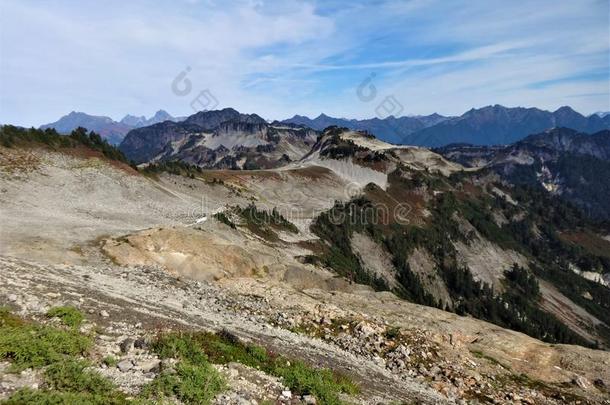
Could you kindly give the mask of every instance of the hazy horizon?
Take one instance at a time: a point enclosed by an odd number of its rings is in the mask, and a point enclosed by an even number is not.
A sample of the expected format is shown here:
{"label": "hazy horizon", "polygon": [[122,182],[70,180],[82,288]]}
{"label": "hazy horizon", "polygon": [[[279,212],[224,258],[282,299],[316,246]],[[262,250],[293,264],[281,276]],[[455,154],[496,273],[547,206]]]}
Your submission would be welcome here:
{"label": "hazy horizon", "polygon": [[[174,114],[166,109],[160,108],[148,114],[137,115],[128,113],[118,116],[112,116],[101,114],[92,114],[86,111],[78,111],[74,110],[57,117],[53,122],[72,113],[84,113],[91,116],[107,117],[119,123],[126,115],[130,115],[138,117],[143,116],[148,120],[160,111],[164,111],[175,118],[183,117],[197,113],[193,111],[187,113],[189,115],[182,116],[179,114]],[[280,121],[294,117],[295,115],[306,116],[307,118],[314,119],[323,114],[331,118],[351,120],[353,119],[360,120],[365,120],[369,119],[380,118],[379,116],[375,115],[364,117],[333,116],[322,112],[313,115],[295,114],[290,116],[275,118],[271,118],[263,116],[255,111],[243,111],[239,110],[240,113],[249,114],[256,114],[268,121],[272,121],[276,120]],[[437,113],[436,111],[424,114],[401,114],[394,117],[396,118],[407,117],[428,116]],[[450,117],[459,116],[471,109],[479,109],[487,107],[492,107],[495,105],[485,105],[487,106],[472,107],[467,110],[455,115],[451,115]],[[589,116],[598,113],[608,113],[609,111],[596,111],[592,113],[584,113],[575,109],[575,111],[585,116]],[[501,106],[508,108],[539,108],[535,106]],[[46,122],[35,125],[27,125],[23,127],[38,127],[46,124],[50,124],[52,122]],[[234,108],[230,106],[218,106],[215,110],[220,110],[224,108]],[[0,124],[15,124],[10,122]],[[542,110],[552,112],[556,110]],[[563,105],[558,108],[564,107]]]}

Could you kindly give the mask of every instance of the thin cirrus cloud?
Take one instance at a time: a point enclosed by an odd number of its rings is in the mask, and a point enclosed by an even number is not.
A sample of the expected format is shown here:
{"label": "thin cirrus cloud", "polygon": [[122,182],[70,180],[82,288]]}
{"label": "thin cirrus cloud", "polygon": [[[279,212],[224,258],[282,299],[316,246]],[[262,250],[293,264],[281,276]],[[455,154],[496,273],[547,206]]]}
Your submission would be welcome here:
{"label": "thin cirrus cloud", "polygon": [[[382,0],[362,2],[331,1],[246,1],[224,2],[209,0],[106,2],[58,0],[3,0],[0,6],[0,122],[38,126],[74,109],[120,119],[125,113],[149,115],[161,107],[178,116],[192,113],[189,103],[198,90],[209,89],[222,105],[248,112],[256,112],[270,119],[284,118],[295,113],[313,115],[321,113],[360,118],[373,116],[377,100],[362,103],[356,95],[356,89],[365,78],[372,76],[380,98],[392,94],[404,107],[404,114],[444,113],[456,115],[470,108],[491,104],[535,106],[552,110],[567,103],[583,113],[609,109],[609,45],[608,2],[604,0],[502,2],[498,1]],[[194,93],[182,98],[170,92],[173,78],[188,67]]]}

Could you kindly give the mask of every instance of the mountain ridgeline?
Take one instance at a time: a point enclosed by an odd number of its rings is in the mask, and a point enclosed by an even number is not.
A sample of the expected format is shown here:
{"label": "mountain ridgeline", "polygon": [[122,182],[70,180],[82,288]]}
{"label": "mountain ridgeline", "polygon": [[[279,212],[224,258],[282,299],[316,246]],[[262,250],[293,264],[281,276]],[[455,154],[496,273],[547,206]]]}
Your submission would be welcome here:
{"label": "mountain ridgeline", "polygon": [[281,121],[285,123],[305,126],[316,130],[321,131],[330,126],[344,127],[355,130],[366,131],[373,134],[386,142],[398,144],[403,143],[404,137],[420,130],[437,124],[451,118],[434,113],[426,116],[406,116],[398,118],[391,116],[384,119],[376,118],[360,120],[353,119],[335,118],[322,114],[313,119],[304,116],[296,115],[289,119]]}
{"label": "mountain ridgeline", "polygon": [[[381,124],[384,120],[338,120],[325,116],[312,120],[298,116],[288,122],[268,122],[256,114],[243,114],[231,108],[220,110],[199,112],[179,122],[165,121],[130,131],[121,144],[119,150],[136,163],[179,161],[206,169],[267,169],[281,167],[310,156],[316,147],[320,132],[313,129],[333,123],[362,127],[366,124]],[[598,173],[607,173],[609,164],[608,129],[599,131],[591,135],[580,130],[561,127],[525,137],[510,135],[520,140],[507,146],[488,146],[464,143],[448,145],[435,150],[443,156],[464,166],[492,171],[511,183],[544,188],[549,192],[577,205],[591,218],[610,219],[608,176],[599,176]],[[489,139],[493,139],[494,126],[524,132],[532,128],[544,127],[562,122],[589,130],[605,126],[603,119],[610,119],[610,115],[602,117],[596,114],[587,118],[566,107],[551,113],[535,109],[511,109],[495,106],[471,111],[459,118],[432,116],[394,119],[394,122],[419,122],[418,127],[429,125],[433,128],[455,122],[472,127],[473,122],[486,122],[479,129]],[[324,153],[341,154],[345,145]],[[395,153],[404,154],[408,149],[395,147]]]}
{"label": "mountain ridgeline", "polygon": [[47,124],[41,126],[40,129],[45,129],[52,128],[63,134],[67,134],[76,129],[82,127],[99,134],[111,144],[118,145],[129,131],[136,128],[152,125],[164,121],[179,121],[185,118],[176,118],[172,116],[164,110],[159,110],[151,117],[127,115],[118,122],[107,116],[99,116],[91,115],[81,112],[72,111],[55,122]]}
{"label": "mountain ridgeline", "polygon": [[[467,143],[475,145],[504,145],[513,143],[531,134],[540,132],[556,127],[568,127],[584,133],[593,133],[605,129],[610,129],[610,114],[600,113],[585,116],[566,106],[552,112],[534,108],[510,108],[498,105],[469,110],[460,116],[453,117],[440,115],[436,113],[427,115],[362,119],[364,120],[337,118],[322,114],[313,119],[298,115],[275,124],[285,124],[310,128],[317,131],[321,131],[330,126],[344,127],[349,129],[368,132],[389,143],[433,147],[438,147],[456,143]],[[103,116],[96,116],[74,111],[55,122],[43,125],[40,129],[53,128],[62,133],[68,133],[80,126],[98,133],[112,144],[119,144],[129,131],[169,121],[177,123],[191,117],[174,117],[162,109],[150,117],[127,115],[119,121]],[[191,123],[202,124],[205,129],[211,130],[217,127],[221,122],[215,122],[210,116],[200,115],[198,119],[192,119]],[[232,117],[224,117],[235,119],[234,113]]]}
{"label": "mountain ridgeline", "polygon": [[587,117],[566,106],[552,112],[541,110],[537,108],[509,108],[499,105],[494,105],[468,111],[458,117],[447,117],[436,114],[425,116],[402,117],[398,118],[391,116],[384,119],[377,118],[362,120],[353,120],[332,118],[323,114],[313,120],[299,115],[282,122],[308,126],[320,130],[332,125],[367,131],[390,143],[433,147],[437,147],[455,143],[467,143],[477,145],[504,145],[516,142],[531,134],[541,132],[556,127],[568,127],[580,132],[591,133],[610,128],[610,115],[593,114]]}

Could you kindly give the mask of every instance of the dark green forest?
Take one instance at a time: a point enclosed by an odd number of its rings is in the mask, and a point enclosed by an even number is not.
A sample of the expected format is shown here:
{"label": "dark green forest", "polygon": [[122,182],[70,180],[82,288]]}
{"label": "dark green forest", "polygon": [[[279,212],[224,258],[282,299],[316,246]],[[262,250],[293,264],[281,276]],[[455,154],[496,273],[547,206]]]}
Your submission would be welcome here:
{"label": "dark green forest", "polygon": [[[375,214],[374,203],[365,195],[354,199],[348,203],[337,202],[331,210],[320,215],[312,225],[311,230],[327,243],[315,260],[353,281],[370,285],[378,290],[389,290],[386,281],[372,276],[361,266],[358,254],[351,249],[350,238],[354,232],[365,233],[388,251],[393,259],[399,285],[393,292],[406,300],[486,320],[552,343],[573,343],[595,347],[597,342],[588,342],[572,331],[552,315],[542,310],[538,304],[540,297],[538,278],[550,281],[563,293],[605,323],[610,325],[610,289],[580,277],[568,268],[568,263],[576,263],[583,268],[610,271],[610,262],[607,257],[595,256],[576,246],[563,242],[559,236],[559,231],[584,227],[598,229],[600,225],[588,220],[577,207],[529,187],[517,186],[510,192],[519,204],[515,205],[483,188],[477,197],[459,192],[460,186],[470,179],[462,174],[449,180],[450,185],[443,183],[446,190],[431,201],[428,208],[432,214],[425,226],[405,225],[384,222],[370,216]],[[480,235],[504,248],[518,251],[531,260],[530,271],[517,266],[499,270],[505,273],[504,292],[494,291],[492,287],[475,280],[469,270],[459,266],[453,242],[459,240],[467,243],[475,236],[461,233],[455,214],[469,221]],[[451,297],[452,304],[437,301],[426,289],[421,279],[409,268],[408,259],[416,247],[424,247],[435,259],[436,270],[445,283]],[[442,181],[428,176],[415,176],[410,180],[401,183],[401,187],[419,187]],[[493,211],[501,212],[508,218],[515,218],[519,212],[524,217],[499,226],[492,216]],[[597,330],[599,334],[609,343],[610,337],[607,330]],[[591,293],[591,299],[583,298],[585,292]]]}

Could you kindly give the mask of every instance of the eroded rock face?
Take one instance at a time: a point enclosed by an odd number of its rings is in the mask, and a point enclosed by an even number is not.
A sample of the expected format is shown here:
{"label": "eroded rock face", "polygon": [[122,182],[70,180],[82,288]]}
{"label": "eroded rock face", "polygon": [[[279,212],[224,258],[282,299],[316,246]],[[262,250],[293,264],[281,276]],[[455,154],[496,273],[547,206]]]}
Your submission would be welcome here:
{"label": "eroded rock face", "polygon": [[359,259],[362,265],[366,271],[385,281],[392,289],[397,285],[396,280],[396,270],[393,265],[389,253],[380,246],[367,235],[356,232],[352,236],[351,243],[353,252],[361,252]]}
{"label": "eroded rock face", "polygon": [[[606,171],[610,157],[610,123],[605,124],[594,131],[578,130],[567,128],[554,128],[540,133],[536,133],[510,145],[485,147],[481,146],[461,145],[449,146],[437,149],[444,157],[469,167],[486,167],[500,175],[508,182],[543,187],[553,194],[579,206],[586,215],[595,219],[603,220],[609,218],[606,176],[598,178],[597,173]],[[599,120],[598,116],[592,116],[588,119]],[[610,120],[610,116],[606,116],[605,121]]]}
{"label": "eroded rock face", "polygon": [[[277,260],[280,258],[290,260],[259,241],[246,239],[240,233],[220,224],[213,223],[195,228],[161,229],[153,229],[129,236],[126,240],[121,238],[106,241],[103,250],[118,263],[129,266],[158,265],[162,266],[175,275],[201,281],[208,281],[229,277],[252,276],[258,271],[280,271],[279,267],[284,267],[288,262],[278,266]],[[250,249],[247,245],[256,245],[255,249]],[[291,261],[295,266],[300,264],[295,261]]]}
{"label": "eroded rock face", "polygon": [[131,159],[138,163],[152,161],[179,160],[205,168],[252,169],[263,169],[282,166],[293,160],[298,160],[306,154],[316,139],[316,132],[310,129],[270,124],[256,114],[242,114],[233,109],[228,108],[223,110],[205,111],[194,114],[182,122],[165,121],[154,125],[135,129],[129,132],[119,148]]}
{"label": "eroded rock face", "polygon": [[186,123],[178,123],[167,121],[147,127],[139,128],[132,130],[128,133],[120,144],[121,151],[130,159],[139,164],[145,162],[159,154],[168,143],[183,141],[192,133],[197,132],[202,129],[198,126]]}

